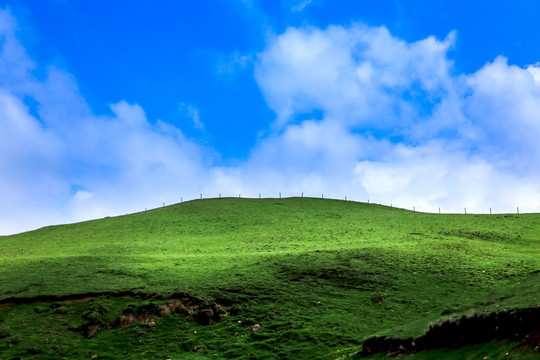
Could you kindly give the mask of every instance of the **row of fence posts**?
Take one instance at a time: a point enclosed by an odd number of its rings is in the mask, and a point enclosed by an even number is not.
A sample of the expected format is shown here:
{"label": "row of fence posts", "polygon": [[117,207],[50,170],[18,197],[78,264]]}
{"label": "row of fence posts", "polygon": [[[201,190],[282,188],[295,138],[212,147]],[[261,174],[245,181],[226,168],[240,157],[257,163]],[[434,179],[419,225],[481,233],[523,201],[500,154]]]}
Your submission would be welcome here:
{"label": "row of fence posts", "polygon": [[[467,214],[467,209],[468,208],[464,207],[464,214]],[[518,216],[520,214],[519,209],[519,207],[516,208]],[[492,215],[492,209],[490,206],[489,211],[490,215]],[[203,197],[203,193],[200,193],[200,198],[202,201]],[[438,213],[441,214],[441,209],[442,208],[438,207]],[[282,197],[281,192],[279,192],[279,199],[283,198]],[[261,199],[261,193],[259,193],[257,198]],[[367,202],[368,206],[370,204],[370,200],[368,199],[367,198]],[[393,204],[391,203],[389,208],[393,209]],[[414,205],[413,208],[413,212],[416,212],[416,209]],[[324,199],[324,194],[321,194],[321,199]],[[302,192],[301,195],[302,199],[304,196],[304,192]],[[343,200],[348,201],[346,196],[345,196]],[[221,193],[218,194],[219,198],[221,199]],[[181,197],[181,203],[183,203],[183,197]],[[165,202],[163,202],[162,206],[164,207],[165,206]],[[239,194],[238,198],[241,198],[241,194]],[[147,208],[145,208],[145,211],[147,211]]]}

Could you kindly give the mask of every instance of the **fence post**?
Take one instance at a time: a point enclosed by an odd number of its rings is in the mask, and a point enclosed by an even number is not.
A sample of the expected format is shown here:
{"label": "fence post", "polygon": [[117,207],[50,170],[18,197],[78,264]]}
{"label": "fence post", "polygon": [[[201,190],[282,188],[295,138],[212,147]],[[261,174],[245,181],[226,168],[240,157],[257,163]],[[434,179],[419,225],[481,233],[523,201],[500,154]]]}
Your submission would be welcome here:
{"label": "fence post", "polygon": [[369,198],[367,201],[367,204],[371,203],[370,202]]}
{"label": "fence post", "polygon": [[490,206],[490,216],[492,214],[492,210]]}
{"label": "fence post", "polygon": [[321,198],[324,199],[324,194],[323,195],[322,193]]}
{"label": "fence post", "polygon": [[464,214],[467,214],[466,210],[466,206],[464,209]]}
{"label": "fence post", "polygon": [[347,196],[345,196],[345,201],[347,201]]}
{"label": "fence post", "polygon": [[241,194],[239,194],[239,198],[241,198]]}
{"label": "fence post", "polygon": [[181,204],[183,201],[183,197],[181,197]]}
{"label": "fence post", "polygon": [[279,192],[279,197],[281,200],[281,192]]}
{"label": "fence post", "polygon": [[203,194],[201,192],[200,197],[201,200],[203,198]]}
{"label": "fence post", "polygon": [[221,198],[221,193],[219,193],[219,198]]}
{"label": "fence post", "polygon": [[259,192],[259,199],[261,199],[261,194]]}
{"label": "fence post", "polygon": [[413,212],[415,212],[415,206],[413,206]]}
{"label": "fence post", "polygon": [[303,193],[302,191],[301,197],[303,198]]}
{"label": "fence post", "polygon": [[393,204],[390,205],[391,209],[393,208]]}
{"label": "fence post", "polygon": [[441,211],[439,206],[439,214],[441,214]]}
{"label": "fence post", "polygon": [[163,206],[164,208],[165,204],[163,201]]}
{"label": "fence post", "polygon": [[517,207],[517,214],[519,214],[519,207]]}

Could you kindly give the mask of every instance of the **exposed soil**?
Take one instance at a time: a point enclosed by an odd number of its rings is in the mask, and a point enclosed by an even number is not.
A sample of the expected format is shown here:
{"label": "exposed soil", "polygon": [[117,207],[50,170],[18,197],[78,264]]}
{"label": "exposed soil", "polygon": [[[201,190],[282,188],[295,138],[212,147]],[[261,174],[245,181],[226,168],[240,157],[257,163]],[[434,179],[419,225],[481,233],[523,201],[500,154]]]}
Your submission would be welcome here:
{"label": "exposed soil", "polygon": [[93,336],[102,329],[124,328],[138,322],[150,328],[156,325],[155,319],[176,314],[185,314],[187,321],[196,321],[202,325],[210,325],[220,321],[229,314],[232,303],[224,299],[214,302],[206,302],[186,294],[174,294],[168,299],[154,295],[142,294],[127,291],[116,293],[90,293],[61,296],[42,296],[23,298],[12,298],[0,300],[0,306],[9,306],[17,304],[40,303],[50,303],[50,307],[33,309],[37,312],[49,311],[59,314],[66,314],[66,308],[60,303],[78,303],[89,302],[95,299],[110,297],[118,297],[127,298],[136,297],[140,299],[149,301],[138,306],[130,305],[122,311],[122,314],[113,320],[104,320],[109,311],[97,302],[91,304],[88,311],[82,317],[82,326],[70,328],[70,330],[81,332],[88,338]]}
{"label": "exposed soil", "polygon": [[229,306],[215,302],[209,303],[204,303],[198,299],[187,295],[169,298],[165,304],[152,302],[147,303],[137,306],[129,306],[123,310],[122,314],[112,321],[102,321],[101,316],[104,310],[98,306],[90,309],[83,317],[85,321],[83,325],[71,330],[80,331],[88,338],[93,336],[102,329],[124,328],[137,323],[143,324],[149,328],[156,326],[156,319],[177,314],[185,314],[187,321],[196,321],[202,325],[210,325],[214,323],[219,322],[225,317],[229,315]]}
{"label": "exposed soil", "polygon": [[90,296],[86,296],[84,297],[74,298],[70,298],[63,300],[68,303],[85,302],[89,301],[95,298],[96,297]]}
{"label": "exposed soil", "polygon": [[422,337],[401,339],[386,337],[374,337],[364,340],[361,354],[366,356],[376,353],[384,352],[397,354],[404,353],[410,353],[441,348],[458,348],[466,345],[490,342],[494,340],[507,340],[520,341],[531,346],[540,346],[540,306],[536,307],[492,313],[485,315],[464,316],[458,320],[449,320],[432,325]]}
{"label": "exposed soil", "polygon": [[94,298],[104,297],[108,296],[125,297],[133,297],[135,296],[148,297],[152,296],[148,294],[142,294],[136,293],[132,291],[123,291],[121,292],[92,292],[80,294],[65,295],[61,296],[47,295],[43,295],[31,297],[15,297],[7,298],[0,300],[0,306],[8,304],[8,305],[21,304],[26,304],[38,302],[59,302],[64,301],[69,302],[84,301],[88,301]]}

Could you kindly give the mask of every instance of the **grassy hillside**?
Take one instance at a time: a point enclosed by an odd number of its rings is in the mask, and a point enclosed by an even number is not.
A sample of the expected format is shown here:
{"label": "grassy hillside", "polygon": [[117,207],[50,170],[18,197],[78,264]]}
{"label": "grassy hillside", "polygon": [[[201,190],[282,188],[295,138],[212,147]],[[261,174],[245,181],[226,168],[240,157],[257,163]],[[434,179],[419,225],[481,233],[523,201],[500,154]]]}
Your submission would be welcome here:
{"label": "grassy hillside", "polygon": [[[442,319],[466,314],[496,311],[503,308],[522,308],[540,305],[540,215],[443,215],[418,213],[371,204],[304,198],[272,199],[228,199],[193,201],[135,214],[43,229],[0,238],[0,320],[0,358],[59,358],[168,358],[328,358],[352,356],[361,349],[362,340],[374,335],[415,336],[423,334],[430,324]],[[182,293],[209,304],[218,301],[227,305],[227,315],[221,322],[203,326],[185,314],[151,318],[155,325],[139,323],[123,328],[102,329],[87,340],[78,329],[94,313],[105,321],[112,321],[128,309],[150,303],[159,305]],[[472,346],[467,353],[483,352],[494,358],[498,354],[517,351],[521,357],[539,355],[537,350],[517,348],[518,344]],[[112,295],[79,301],[63,301],[63,297],[102,293]],[[253,331],[253,324],[260,324],[260,329]]]}

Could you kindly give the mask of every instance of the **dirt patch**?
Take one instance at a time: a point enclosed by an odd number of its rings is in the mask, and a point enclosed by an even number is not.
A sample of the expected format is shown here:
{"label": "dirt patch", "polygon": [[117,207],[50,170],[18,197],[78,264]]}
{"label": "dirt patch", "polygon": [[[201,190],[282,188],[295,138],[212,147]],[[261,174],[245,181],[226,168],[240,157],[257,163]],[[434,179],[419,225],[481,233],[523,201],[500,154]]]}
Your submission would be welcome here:
{"label": "dirt patch", "polygon": [[164,305],[161,301],[144,303],[138,306],[130,305],[122,311],[122,315],[111,321],[106,321],[102,320],[107,310],[100,306],[95,304],[89,308],[89,311],[83,315],[83,324],[71,330],[81,332],[88,338],[93,336],[103,329],[125,328],[137,323],[147,326],[149,328],[156,326],[156,319],[177,314],[184,314],[187,321],[196,321],[202,325],[210,325],[221,321],[224,317],[228,316],[230,307],[216,302],[209,303],[190,296],[169,298]]}
{"label": "dirt patch", "polygon": [[[60,296],[51,296],[47,295],[23,298],[12,298],[0,300],[0,307],[9,307],[13,305],[37,303],[34,312],[38,313],[51,312],[57,314],[67,314],[68,308],[62,304],[67,304],[92,302],[86,313],[82,315],[82,325],[75,327],[70,327],[71,330],[83,333],[85,337],[91,337],[104,329],[123,328],[138,323],[150,327],[157,326],[156,319],[177,314],[184,314],[187,321],[196,321],[202,325],[210,325],[220,321],[228,315],[233,305],[231,301],[227,299],[217,300],[213,302],[203,301],[184,293],[174,294],[169,299],[152,294],[145,294],[125,291],[119,292],[88,293]],[[108,310],[98,303],[92,301],[96,299],[103,299],[108,297],[125,298],[137,298],[144,302],[138,306],[130,305],[122,311],[121,315],[112,320]]]}
{"label": "dirt patch", "polygon": [[86,297],[74,298],[69,298],[64,300],[64,302],[68,303],[83,302],[87,302],[95,298],[94,296],[84,296]]}
{"label": "dirt patch", "polygon": [[482,315],[464,316],[457,320],[449,320],[432,325],[422,337],[401,339],[386,337],[373,337],[364,341],[361,354],[366,356],[376,353],[384,352],[396,354],[405,353],[410,353],[441,348],[457,348],[467,345],[485,343],[495,340],[506,340],[521,341],[525,344],[535,347],[540,345],[540,306],[531,308],[512,310]]}
{"label": "dirt patch", "polygon": [[140,296],[145,297],[145,294],[139,294],[132,291],[124,291],[120,292],[92,292],[80,294],[64,295],[60,296],[48,295],[43,295],[32,297],[13,297],[0,300],[0,306],[7,304],[13,305],[16,304],[26,304],[40,302],[65,302],[88,301],[94,298],[107,297],[107,296],[124,297],[128,297]]}

